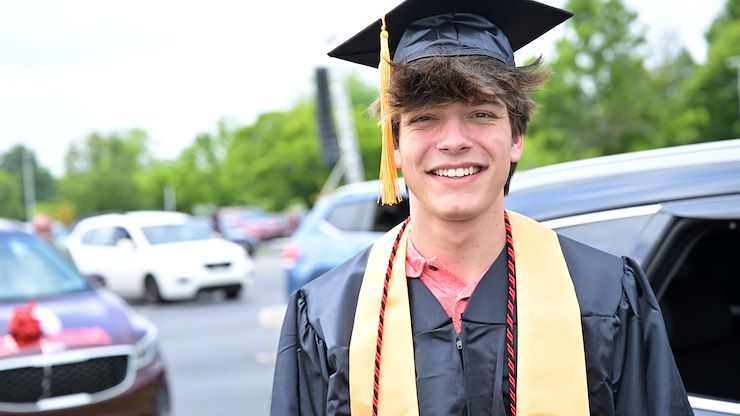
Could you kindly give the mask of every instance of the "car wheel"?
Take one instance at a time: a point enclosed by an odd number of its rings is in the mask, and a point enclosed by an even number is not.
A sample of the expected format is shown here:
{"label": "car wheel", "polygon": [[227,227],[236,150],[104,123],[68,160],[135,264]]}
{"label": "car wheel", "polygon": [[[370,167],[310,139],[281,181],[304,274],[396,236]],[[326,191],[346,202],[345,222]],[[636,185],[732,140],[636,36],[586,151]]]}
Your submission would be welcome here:
{"label": "car wheel", "polygon": [[172,416],[169,390],[167,387],[163,387],[156,395],[155,400],[156,412],[156,416]]}
{"label": "car wheel", "polygon": [[253,257],[255,255],[256,249],[256,245],[252,243],[247,243],[246,248],[247,251],[249,255]]}
{"label": "car wheel", "polygon": [[236,299],[240,296],[242,289],[240,286],[239,288],[231,289],[226,289],[225,291],[225,295],[226,299],[232,300]]}
{"label": "car wheel", "polygon": [[150,275],[145,278],[145,299],[147,303],[152,304],[162,303],[163,299],[155,279],[153,276]]}

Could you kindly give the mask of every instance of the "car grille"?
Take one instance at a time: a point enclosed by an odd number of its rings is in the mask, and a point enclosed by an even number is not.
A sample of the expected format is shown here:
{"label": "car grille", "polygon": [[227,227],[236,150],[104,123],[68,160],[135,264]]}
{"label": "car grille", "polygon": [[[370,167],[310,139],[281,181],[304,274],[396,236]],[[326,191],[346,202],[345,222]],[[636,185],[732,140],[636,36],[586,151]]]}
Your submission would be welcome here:
{"label": "car grille", "polygon": [[83,361],[60,363],[52,363],[42,366],[29,366],[4,369],[0,371],[0,403],[13,404],[31,404],[43,399],[81,393],[95,394],[118,386],[126,380],[129,369],[129,354],[91,358]]}
{"label": "car grille", "polygon": [[231,266],[231,262],[223,262],[221,263],[213,263],[205,264],[205,267],[211,270],[225,269],[230,267]]}
{"label": "car grille", "polygon": [[41,398],[43,394],[44,369],[40,368],[24,367],[0,372],[0,401],[18,403],[34,402]]}

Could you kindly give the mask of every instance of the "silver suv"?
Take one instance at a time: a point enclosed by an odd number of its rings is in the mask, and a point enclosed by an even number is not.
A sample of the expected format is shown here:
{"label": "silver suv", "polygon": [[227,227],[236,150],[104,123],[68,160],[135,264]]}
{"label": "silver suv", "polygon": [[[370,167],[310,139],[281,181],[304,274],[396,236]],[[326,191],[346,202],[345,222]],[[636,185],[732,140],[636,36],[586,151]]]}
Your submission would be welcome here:
{"label": "silver suv", "polygon": [[629,255],[641,263],[658,297],[666,323],[673,351],[696,415],[740,415],[740,139],[736,139],[602,157],[555,165],[517,173],[512,180],[511,192],[506,201],[507,208],[520,212],[543,222],[559,233],[618,255]]}

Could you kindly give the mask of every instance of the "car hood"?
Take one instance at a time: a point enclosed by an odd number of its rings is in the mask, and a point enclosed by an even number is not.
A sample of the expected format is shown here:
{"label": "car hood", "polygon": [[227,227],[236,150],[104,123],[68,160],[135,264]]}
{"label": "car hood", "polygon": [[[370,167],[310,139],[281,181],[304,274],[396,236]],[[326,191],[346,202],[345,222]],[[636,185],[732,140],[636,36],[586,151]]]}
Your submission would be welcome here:
{"label": "car hood", "polygon": [[[134,327],[131,322],[132,313],[128,306],[118,297],[104,290],[86,290],[31,302],[25,301],[12,302],[4,301],[0,304],[0,356],[33,354],[52,344],[58,349],[74,349],[99,345],[132,344],[143,335],[143,329]],[[21,308],[28,308],[31,304],[32,317],[38,321],[41,329],[41,338],[38,342],[18,343],[10,333],[10,319]]]}

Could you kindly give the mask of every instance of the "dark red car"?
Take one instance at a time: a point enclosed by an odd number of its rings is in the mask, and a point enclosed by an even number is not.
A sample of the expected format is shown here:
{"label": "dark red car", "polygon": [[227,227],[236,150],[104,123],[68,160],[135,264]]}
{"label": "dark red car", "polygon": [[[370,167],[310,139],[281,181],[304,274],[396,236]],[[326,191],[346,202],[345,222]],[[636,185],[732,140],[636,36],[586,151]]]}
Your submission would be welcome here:
{"label": "dark red car", "polygon": [[102,288],[94,287],[51,247],[42,241],[22,231],[9,222],[0,220],[0,415],[30,414],[54,416],[110,415],[121,416],[146,415],[157,416],[168,415],[170,407],[165,368],[159,351],[157,330],[151,322],[133,312],[122,299]]}
{"label": "dark red car", "polygon": [[257,207],[247,206],[241,206],[239,207],[224,207],[218,210],[219,215],[222,221],[231,226],[241,230],[251,236],[258,241],[270,240],[270,239],[289,236],[297,226],[297,219],[292,216],[277,213],[269,212]]}

